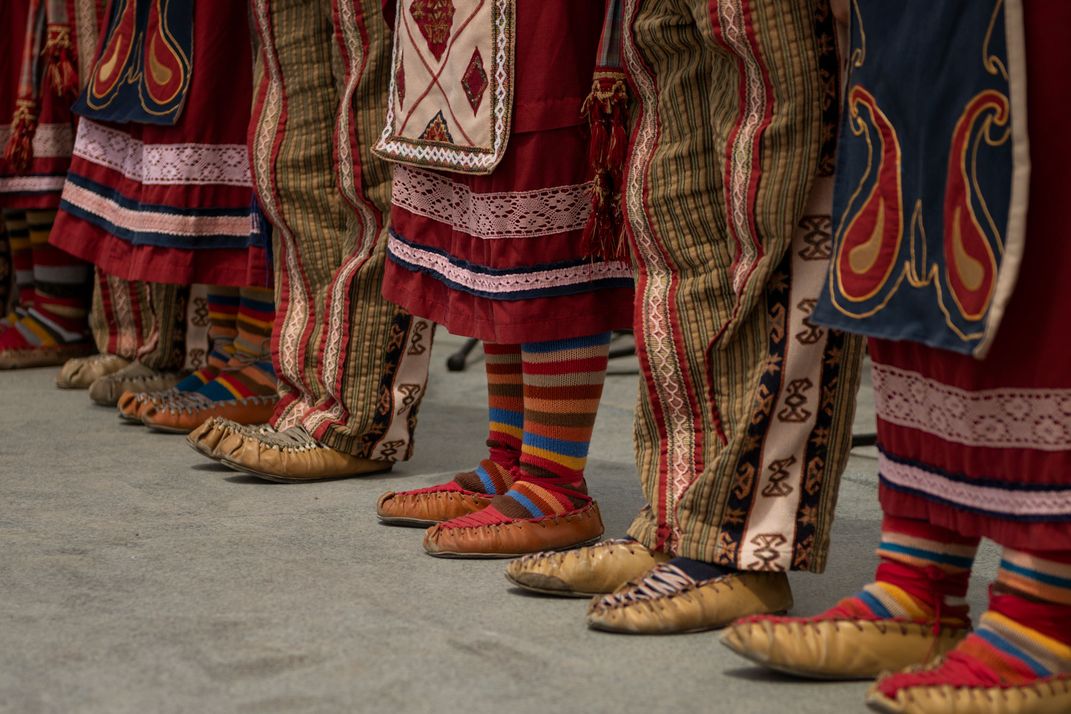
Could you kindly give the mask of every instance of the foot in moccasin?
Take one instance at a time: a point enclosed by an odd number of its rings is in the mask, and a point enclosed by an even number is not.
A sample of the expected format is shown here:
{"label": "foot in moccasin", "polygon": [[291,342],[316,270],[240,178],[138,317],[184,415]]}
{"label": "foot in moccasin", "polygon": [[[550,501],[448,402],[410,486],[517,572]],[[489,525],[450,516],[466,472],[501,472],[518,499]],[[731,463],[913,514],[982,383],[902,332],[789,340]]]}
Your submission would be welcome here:
{"label": "foot in moccasin", "polygon": [[215,461],[219,461],[221,457],[218,451],[218,447],[225,437],[232,433],[247,434],[265,434],[274,433],[275,429],[269,424],[240,424],[234,421],[217,416],[209,419],[189,433],[186,438],[188,445],[203,456]]}
{"label": "foot in moccasin", "polygon": [[70,359],[64,363],[56,380],[56,386],[61,389],[88,389],[93,382],[102,377],[113,373],[131,364],[128,360],[117,355],[105,353]]}
{"label": "foot in moccasin", "polygon": [[181,391],[162,400],[155,400],[138,411],[142,423],[154,431],[187,434],[212,417],[222,417],[239,423],[260,424],[270,420],[278,401],[275,378],[270,362],[256,362],[224,369],[211,381],[192,391]]}
{"label": "foot in moccasin", "polygon": [[127,392],[152,392],[163,391],[170,388],[180,381],[182,375],[176,372],[162,372],[149,368],[137,361],[111,374],[102,377],[93,382],[89,388],[90,399],[95,403],[102,406],[116,406],[120,396]]}
{"label": "foot in moccasin", "polygon": [[858,595],[846,598],[824,613],[810,618],[759,616],[742,619],[728,628],[722,638],[722,643],[750,661],[780,672],[813,679],[871,679],[884,671],[893,671],[925,662],[952,649],[971,629],[964,609],[936,620],[936,608],[890,583],[879,581],[866,586]]}
{"label": "foot in moccasin", "polygon": [[124,391],[117,400],[117,407],[120,419],[141,425],[143,413],[154,406],[166,403],[178,395],[184,393],[196,391],[214,380],[220,374],[220,368],[212,365],[207,365],[184,377],[169,388],[156,391]]}
{"label": "foot in moccasin", "polygon": [[658,564],[669,560],[670,555],[650,550],[633,539],[615,539],[572,550],[544,552],[528,555],[510,562],[506,569],[506,579],[525,590],[544,594],[569,597],[591,597],[611,592],[627,582],[641,577]]}
{"label": "foot in moccasin", "polygon": [[708,563],[682,558],[674,558],[651,569],[646,575],[623,585],[610,594],[595,598],[589,607],[587,621],[591,628],[605,631],[632,634],[672,634],[702,631],[724,627],[739,618],[760,613],[782,612],[792,607],[792,593],[785,573],[737,571]]}
{"label": "foot in moccasin", "polygon": [[394,462],[361,458],[337,450],[320,443],[301,427],[293,427],[282,431],[260,429],[230,430],[222,437],[215,450],[220,462],[236,470],[245,472],[264,480],[281,483],[304,483],[370,475],[390,471]]}
{"label": "foot in moccasin", "polygon": [[541,515],[525,517],[503,514],[499,509],[498,504],[515,492],[528,484],[515,483],[506,495],[498,496],[482,511],[450,520],[428,529],[424,537],[424,549],[429,555],[439,558],[511,558],[545,550],[558,550],[591,544],[603,536],[603,525],[598,505],[590,500],[579,506],[566,507],[560,503],[548,504],[545,495],[532,505],[541,509]]}
{"label": "foot in moccasin", "polygon": [[427,488],[398,492],[386,492],[379,498],[377,505],[377,514],[381,522],[390,525],[425,527],[477,512],[490,505],[494,495],[506,493],[514,480],[509,468],[516,465],[518,453],[512,452],[512,464],[506,457],[484,459],[475,470],[457,474],[453,480]]}
{"label": "foot in moccasin", "polygon": [[[1071,646],[1000,612],[991,610],[982,616],[976,631],[968,635],[943,657],[927,665],[913,667],[899,673],[882,676],[868,691],[867,704],[871,709],[888,714],[1065,714],[1071,711]],[[1066,624],[1060,618],[1042,617],[1048,628],[1066,637]],[[1021,600],[1027,614],[1036,605],[1045,610],[1048,605]]]}
{"label": "foot in moccasin", "polygon": [[17,308],[16,312],[7,318],[0,330],[0,370],[16,369],[62,365],[71,359],[90,355],[96,352],[96,347],[81,324],[81,320],[66,320],[42,306],[35,306],[27,309]]}

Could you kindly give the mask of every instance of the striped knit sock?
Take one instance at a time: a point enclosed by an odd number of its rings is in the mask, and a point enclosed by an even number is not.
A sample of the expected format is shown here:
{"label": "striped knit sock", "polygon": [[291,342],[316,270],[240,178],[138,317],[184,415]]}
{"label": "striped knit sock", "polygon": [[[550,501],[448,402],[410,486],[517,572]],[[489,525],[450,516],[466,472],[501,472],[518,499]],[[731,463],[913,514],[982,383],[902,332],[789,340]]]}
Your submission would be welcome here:
{"label": "striped knit sock", "polygon": [[449,522],[459,527],[468,527],[558,515],[576,510],[590,502],[584,478],[584,470],[606,371],[610,332],[587,337],[522,345],[524,412],[520,466],[514,471],[515,481],[506,493],[495,497],[489,507],[474,514]]}
{"label": "striped knit sock", "polygon": [[480,461],[476,468],[456,474],[451,481],[429,487],[405,492],[410,495],[451,491],[493,495],[506,493],[515,480],[514,473],[519,461],[523,427],[523,409],[524,401],[520,345],[485,343],[483,347],[485,355],[489,416],[489,433],[487,442],[489,457]]}
{"label": "striped knit sock", "polygon": [[886,515],[883,521],[881,543],[877,551],[881,559],[875,582],[866,585],[860,593],[842,600],[832,608],[812,619],[858,619],[869,620],[892,619],[920,622],[932,622],[938,619],[945,624],[961,627],[969,625],[969,613],[965,599],[974,558],[978,545],[978,538],[967,538],[920,520],[898,518]]}
{"label": "striped knit sock", "polygon": [[1071,675],[1071,553],[1030,553],[1005,548],[996,583],[991,590],[989,610],[982,615],[978,627],[934,668],[886,677],[877,686],[885,696],[892,697],[902,688],[922,686],[945,686],[976,688],[1008,687],[1028,685],[1046,678]]}
{"label": "striped knit sock", "polygon": [[240,295],[238,289],[220,286],[209,287],[207,298],[209,314],[208,338],[210,349],[204,366],[185,377],[166,393],[196,393],[213,382],[228,365],[235,352],[235,341],[238,334],[237,323],[240,304]]}
{"label": "striped knit sock", "polygon": [[239,289],[220,286],[211,286],[208,291],[207,299],[209,312],[209,322],[208,335],[210,350],[206,361],[208,366],[215,369],[216,373],[227,365],[235,351],[234,343],[237,336],[237,320],[241,300]]}
{"label": "striped knit sock", "polygon": [[214,379],[196,390],[201,395],[212,401],[226,401],[246,399],[257,397],[274,397],[276,393],[276,381],[271,359],[270,345],[274,311],[273,295],[271,289],[247,287],[240,290],[239,302],[235,316],[231,358]]}
{"label": "striped knit sock", "polygon": [[486,361],[489,420],[489,435],[486,443],[489,449],[489,458],[482,460],[474,470],[457,474],[451,483],[443,485],[439,490],[461,490],[491,495],[504,494],[514,482],[513,471],[519,462],[523,430],[524,400],[520,345],[484,343],[483,347]]}
{"label": "striped knit sock", "polygon": [[16,303],[25,306],[32,305],[35,299],[33,269],[33,251],[25,212],[19,211],[4,211],[4,220],[7,227],[10,253],[16,288]]}
{"label": "striped knit sock", "polygon": [[[30,211],[25,214],[26,235],[29,247],[31,277],[22,276],[19,280],[20,304],[13,319],[9,318],[10,328],[0,338],[0,349],[19,349],[46,348],[85,342],[89,340],[88,321],[88,307],[90,302],[92,273],[89,265],[50,245],[48,239],[56,212]],[[25,273],[26,243],[19,237],[20,267],[16,273]]]}

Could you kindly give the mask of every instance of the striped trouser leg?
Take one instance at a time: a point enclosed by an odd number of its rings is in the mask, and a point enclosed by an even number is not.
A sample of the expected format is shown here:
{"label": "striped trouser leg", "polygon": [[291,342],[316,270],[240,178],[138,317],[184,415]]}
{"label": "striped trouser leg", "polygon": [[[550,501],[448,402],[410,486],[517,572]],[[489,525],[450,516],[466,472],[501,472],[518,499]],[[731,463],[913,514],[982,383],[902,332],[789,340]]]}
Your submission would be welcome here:
{"label": "striped trouser leg", "polygon": [[112,354],[131,360],[137,359],[152,368],[163,370],[174,369],[182,366],[184,287],[125,280],[96,268],[94,276],[93,296],[89,318],[90,328],[98,351],[102,354]]}
{"label": "striped trouser leg", "polygon": [[624,194],[638,270],[636,317],[638,351],[644,379],[636,423],[637,462],[648,503],[629,531],[643,543],[687,557],[747,569],[823,569],[838,480],[846,460],[861,351],[860,341],[814,326],[808,319],[824,277],[831,241],[832,139],[835,135],[837,70],[832,21],[825,0],[765,4],[747,0],[626,0],[625,60],[639,103]]}
{"label": "striped trouser leg", "polygon": [[253,11],[262,46],[251,149],[256,187],[277,238],[277,313],[273,336],[273,357],[281,398],[274,420],[276,428],[302,426],[328,446],[359,456],[387,460],[408,458],[417,411],[426,383],[432,331],[428,322],[416,319],[382,299],[385,220],[390,193],[388,168],[369,151],[381,127],[390,73],[390,44],[378,1],[336,2],[329,0],[255,0]]}

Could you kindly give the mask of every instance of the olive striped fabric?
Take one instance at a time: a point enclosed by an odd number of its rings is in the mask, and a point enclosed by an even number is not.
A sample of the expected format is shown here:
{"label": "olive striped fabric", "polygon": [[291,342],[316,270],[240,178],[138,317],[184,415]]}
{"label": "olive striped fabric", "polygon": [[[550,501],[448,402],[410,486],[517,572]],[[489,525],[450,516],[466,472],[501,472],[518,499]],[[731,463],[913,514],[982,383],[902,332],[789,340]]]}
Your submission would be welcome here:
{"label": "olive striped fabric", "polygon": [[748,570],[823,570],[840,473],[846,460],[861,351],[860,341],[813,325],[808,319],[824,279],[830,250],[832,149],[836,126],[838,70],[832,20],[826,0],[800,0],[788,3],[747,0],[625,0],[624,64],[635,91],[632,143],[623,199],[637,268],[636,331],[643,381],[636,423],[637,462],[648,503],[629,531],[645,545],[689,558]]}
{"label": "olive striped fabric", "polygon": [[96,268],[93,295],[89,318],[90,329],[99,353],[117,355],[128,360],[136,359],[149,368],[165,371],[182,367],[185,325],[186,288],[179,286],[125,280]]}
{"label": "olive striped fabric", "polygon": [[390,41],[378,0],[254,0],[252,7],[259,44],[256,97],[250,148],[257,196],[274,228],[277,314],[273,334],[273,358],[281,399],[273,420],[278,429],[301,426],[327,446],[358,456],[392,461],[409,458],[418,405],[425,389],[432,328],[382,299],[381,286],[385,253],[385,215],[390,199],[389,168],[369,152],[384,118],[390,72]]}

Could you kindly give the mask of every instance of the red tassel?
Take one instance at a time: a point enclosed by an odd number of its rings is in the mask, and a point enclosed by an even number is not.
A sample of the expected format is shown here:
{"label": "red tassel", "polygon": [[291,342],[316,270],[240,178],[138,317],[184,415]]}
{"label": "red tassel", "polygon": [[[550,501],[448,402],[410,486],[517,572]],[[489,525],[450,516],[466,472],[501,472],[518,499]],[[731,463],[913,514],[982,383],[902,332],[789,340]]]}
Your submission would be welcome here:
{"label": "red tassel", "polygon": [[46,70],[51,84],[58,97],[76,96],[78,92],[78,80],[74,57],[74,50],[70,38],[70,28],[64,25],[49,24],[47,30],[47,39],[42,53],[44,57]]}
{"label": "red tassel", "polygon": [[29,166],[33,156],[32,142],[37,126],[36,102],[31,99],[18,99],[11,126],[11,133],[7,144],[5,148],[4,157],[14,171],[20,173],[26,170]]}
{"label": "red tassel", "polygon": [[597,76],[591,93],[582,107],[588,118],[591,134],[589,162],[593,171],[591,197],[592,210],[582,235],[581,250],[585,257],[610,261],[628,261],[629,255],[624,236],[624,223],[621,205],[621,194],[627,146],[627,119],[628,95],[623,75],[617,73],[604,73]]}

